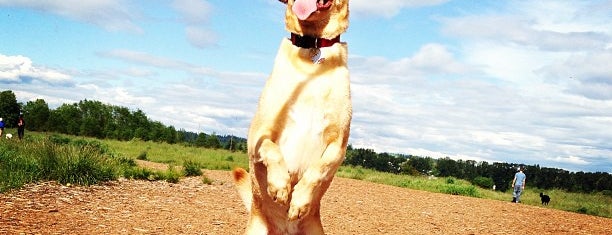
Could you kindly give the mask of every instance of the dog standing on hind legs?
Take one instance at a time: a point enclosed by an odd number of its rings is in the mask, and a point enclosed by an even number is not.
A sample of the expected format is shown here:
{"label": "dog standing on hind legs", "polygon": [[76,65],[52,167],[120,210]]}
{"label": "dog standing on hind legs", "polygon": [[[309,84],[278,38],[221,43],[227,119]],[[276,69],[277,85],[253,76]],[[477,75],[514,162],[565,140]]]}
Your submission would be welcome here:
{"label": "dog standing on hind legs", "polygon": [[279,0],[287,5],[285,20],[287,30],[291,32],[291,37],[283,39],[275,59],[274,67],[261,95],[256,113],[250,126],[247,143],[250,162],[250,172],[240,169],[234,169],[233,174],[239,193],[249,212],[246,234],[298,234],[311,235],[324,234],[320,216],[320,200],[330,185],[338,168],[343,162],[348,141],[352,111],[350,95],[349,73],[347,66],[347,44],[340,42],[340,35],[348,28],[348,0]]}

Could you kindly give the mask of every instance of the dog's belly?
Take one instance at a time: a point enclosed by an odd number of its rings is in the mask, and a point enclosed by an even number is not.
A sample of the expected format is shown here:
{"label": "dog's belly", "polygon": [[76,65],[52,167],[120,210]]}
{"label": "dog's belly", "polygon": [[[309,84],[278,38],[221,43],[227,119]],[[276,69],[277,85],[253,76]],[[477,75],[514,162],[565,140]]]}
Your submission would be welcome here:
{"label": "dog's belly", "polygon": [[286,122],[286,126],[280,138],[279,145],[289,172],[301,174],[314,162],[320,158],[326,147],[324,140],[324,131],[329,122],[325,120],[325,115],[323,110],[315,105],[301,104],[303,105],[296,105],[290,109]]}

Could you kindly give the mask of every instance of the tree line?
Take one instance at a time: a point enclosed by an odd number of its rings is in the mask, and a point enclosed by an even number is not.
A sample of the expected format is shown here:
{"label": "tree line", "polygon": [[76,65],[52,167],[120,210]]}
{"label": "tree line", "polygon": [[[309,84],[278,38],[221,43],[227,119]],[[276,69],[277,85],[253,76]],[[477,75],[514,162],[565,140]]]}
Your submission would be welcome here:
{"label": "tree line", "polygon": [[195,146],[218,149],[223,148],[235,151],[246,151],[246,139],[233,136],[219,136],[214,133],[208,134],[202,132],[196,133],[165,125],[158,121],[153,121],[141,110],[132,111],[126,107],[105,104],[99,101],[85,100],[70,104],[63,104],[55,109],[51,109],[44,99],[37,99],[33,101],[29,101],[25,104],[18,102],[15,95],[11,90],[0,92],[0,115],[4,120],[8,128],[15,128],[20,113],[24,115],[26,126],[26,130],[33,131],[62,133],[71,135],[122,140],[140,139],[146,141],[164,142],[172,144],[178,143]]}
{"label": "tree line", "polygon": [[[122,140],[130,140],[136,138],[146,141],[166,142],[172,144],[176,143],[207,148],[220,148],[236,151],[247,152],[246,139],[234,136],[190,132],[149,119],[142,110],[132,111],[125,107],[104,104],[99,101],[85,100],[70,104],[63,104],[55,109],[50,109],[44,99],[29,101],[25,104],[17,102],[16,97],[11,90],[0,92],[0,115],[4,120],[8,128],[15,128],[20,113],[24,114],[26,121],[26,129],[31,131],[52,132],[81,136]],[[344,165],[360,166],[384,172],[399,174],[422,175],[431,175],[441,177],[454,177],[467,180],[483,187],[489,188],[495,185],[497,190],[505,191],[509,189],[514,174],[520,164],[499,162],[489,163],[484,161],[478,162],[471,160],[455,160],[448,158],[435,159],[428,157],[386,153],[377,153],[372,149],[354,148],[349,144]],[[543,189],[549,189],[558,188],[573,192],[585,192],[608,191],[612,190],[612,175],[605,172],[570,172],[566,170],[544,167],[537,165],[527,165],[525,172],[528,178],[528,184]]]}
{"label": "tree line", "polygon": [[377,153],[372,149],[355,148],[348,146],[344,165],[358,166],[396,174],[427,175],[441,177],[454,177],[467,180],[481,187],[490,188],[495,184],[496,190],[506,191],[510,189],[512,180],[519,166],[524,165],[527,178],[527,185],[543,189],[562,189],[572,192],[583,192],[587,193],[604,191],[608,194],[612,194],[612,175],[606,172],[571,172],[562,169],[519,164],[498,162],[490,163],[485,161],[463,160],[454,160],[447,157],[436,159],[429,157],[384,153]]}

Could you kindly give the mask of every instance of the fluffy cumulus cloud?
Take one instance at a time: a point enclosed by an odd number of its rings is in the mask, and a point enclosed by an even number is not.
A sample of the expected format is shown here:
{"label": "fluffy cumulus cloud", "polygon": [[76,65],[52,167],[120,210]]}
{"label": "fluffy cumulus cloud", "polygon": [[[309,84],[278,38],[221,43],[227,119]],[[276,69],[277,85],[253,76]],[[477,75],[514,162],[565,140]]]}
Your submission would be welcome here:
{"label": "fluffy cumulus cloud", "polygon": [[449,1],[447,0],[380,0],[376,1],[366,0],[350,0],[350,8],[352,12],[358,15],[373,16],[380,16],[388,18],[392,17],[396,15],[404,8],[412,8],[428,6],[432,6],[442,4]]}
{"label": "fluffy cumulus cloud", "polygon": [[89,0],[85,1],[79,0],[64,0],[60,1],[54,0],[0,0],[0,6],[9,7],[22,7],[50,13],[93,24],[112,31],[123,30],[138,32],[142,31],[134,22],[138,15],[136,10],[130,7],[129,1],[123,0]]}
{"label": "fluffy cumulus cloud", "polygon": [[[612,30],[608,23],[612,18],[609,14],[605,14],[602,8],[610,7],[610,3],[592,2],[521,1],[513,2],[509,12],[492,12],[484,14],[442,19],[443,30],[446,34],[460,39],[464,46],[469,62],[482,66],[489,75],[512,82],[526,84],[538,83],[543,81],[561,87],[565,92],[582,96],[592,99],[608,100],[612,98],[609,91],[612,87],[612,71],[606,66],[612,55],[610,44],[612,40]],[[557,12],[549,15],[545,12]]]}
{"label": "fluffy cumulus cloud", "polygon": [[217,40],[217,34],[208,27],[208,21],[212,11],[212,5],[203,0],[175,0],[172,5],[177,12],[181,15],[182,21],[187,25],[185,30],[188,41],[193,45],[199,48],[205,48],[216,44]]}
{"label": "fluffy cumulus cloud", "polygon": [[33,64],[30,58],[22,56],[9,56],[0,54],[0,83],[22,83],[43,82],[52,85],[70,85],[72,82],[71,76],[67,74],[57,70],[37,66]]}

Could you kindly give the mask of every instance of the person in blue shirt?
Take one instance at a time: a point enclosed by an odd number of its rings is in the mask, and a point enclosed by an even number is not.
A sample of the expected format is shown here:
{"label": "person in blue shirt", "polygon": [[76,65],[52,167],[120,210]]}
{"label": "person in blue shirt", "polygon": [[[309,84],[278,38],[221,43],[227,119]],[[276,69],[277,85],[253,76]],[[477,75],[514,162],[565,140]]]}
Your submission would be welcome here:
{"label": "person in blue shirt", "polygon": [[5,126],[5,124],[2,118],[0,118],[0,137],[1,139]]}
{"label": "person in blue shirt", "polygon": [[523,173],[524,169],[524,166],[520,166],[518,172],[516,173],[512,182],[513,192],[513,198],[512,202],[517,203],[521,202],[520,201],[520,197],[522,193],[525,188],[526,175]]}

